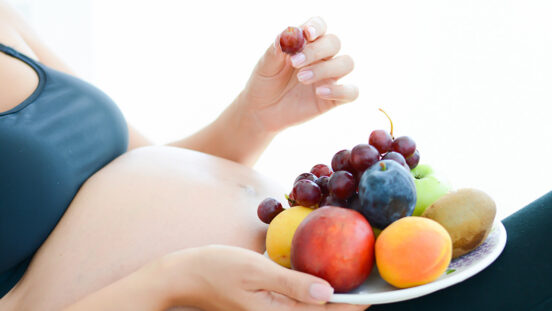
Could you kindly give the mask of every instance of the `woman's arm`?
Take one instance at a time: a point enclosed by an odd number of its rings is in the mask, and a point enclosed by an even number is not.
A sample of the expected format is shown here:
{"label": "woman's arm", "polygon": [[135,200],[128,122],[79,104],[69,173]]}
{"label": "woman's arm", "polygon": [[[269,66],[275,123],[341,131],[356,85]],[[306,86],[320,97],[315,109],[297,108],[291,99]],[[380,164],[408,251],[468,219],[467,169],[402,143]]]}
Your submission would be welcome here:
{"label": "woman's arm", "polygon": [[245,165],[252,166],[266,148],[277,133],[268,131],[257,121],[252,116],[254,114],[246,110],[242,101],[241,94],[215,121],[189,137],[167,144],[174,146],[191,149],[207,153],[234,161]]}
{"label": "woman's arm", "polygon": [[164,310],[171,307],[186,306],[215,311],[224,310],[304,311],[357,311],[364,310],[369,306],[338,304],[326,304],[333,294],[333,288],[324,280],[311,275],[288,269],[278,265],[262,255],[249,250],[228,246],[213,245],[203,247],[186,249],[169,254],[140,269],[136,272],[88,296],[82,300],[68,307],[63,311],[122,310]]}
{"label": "woman's arm", "polygon": [[335,84],[338,80],[352,71],[354,66],[350,56],[336,56],[341,46],[339,38],[331,34],[326,34],[326,24],[319,16],[308,20],[301,28],[305,34],[307,43],[302,51],[292,56],[283,53],[276,40],[267,50],[256,66],[245,88],[238,97],[223,113],[217,120],[191,137],[170,144],[209,153],[251,166],[257,159],[277,133],[290,126],[304,122],[341,104],[354,100],[358,95],[358,89],[352,85],[343,85]]}
{"label": "woman's arm", "polygon": [[116,311],[130,310],[135,311],[158,311],[165,310],[171,307],[168,293],[170,292],[165,283],[164,272],[160,261],[155,261],[124,278],[87,296],[83,299],[72,305],[64,309],[64,311],[91,311],[102,310],[107,311],[111,310]]}

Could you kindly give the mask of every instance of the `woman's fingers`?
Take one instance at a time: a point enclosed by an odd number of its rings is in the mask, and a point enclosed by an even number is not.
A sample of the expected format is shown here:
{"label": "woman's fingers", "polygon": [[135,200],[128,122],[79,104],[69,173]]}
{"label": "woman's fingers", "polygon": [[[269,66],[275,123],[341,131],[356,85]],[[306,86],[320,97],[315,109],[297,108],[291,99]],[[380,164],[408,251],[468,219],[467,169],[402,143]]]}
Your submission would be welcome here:
{"label": "woman's fingers", "polygon": [[263,257],[263,262],[254,270],[259,274],[255,281],[260,283],[256,287],[263,290],[253,292],[255,297],[260,298],[258,302],[262,310],[273,311],[359,311],[364,310],[369,306],[341,304],[331,304],[326,302],[330,300],[334,291],[327,281],[317,277],[301,272],[285,268]]}
{"label": "woman's fingers", "polygon": [[339,38],[335,35],[331,34],[328,34],[321,37],[317,40],[313,42],[306,45],[302,52],[294,54],[291,58],[291,63],[294,68],[301,68],[318,61],[323,59],[330,58],[337,54],[339,52],[341,45]]}
{"label": "woman's fingers", "polygon": [[369,305],[363,305],[343,304],[337,304],[332,303],[324,305],[324,311],[361,311],[365,310],[371,306]]}
{"label": "woman's fingers", "polygon": [[316,16],[311,18],[301,26],[308,42],[311,42],[315,40],[319,37],[325,34],[327,27],[327,26],[324,20],[320,17]]}
{"label": "woman's fingers", "polygon": [[275,292],[263,291],[259,291],[254,294],[259,300],[256,303],[256,310],[277,311],[362,311],[367,309],[370,305],[359,305],[327,303],[325,304],[309,304],[298,301],[281,294]]}
{"label": "woman's fingers", "polygon": [[329,85],[322,85],[317,87],[315,91],[318,96],[323,99],[330,100],[343,103],[347,102],[351,102],[357,98],[359,93],[358,88],[354,85],[346,84],[348,85],[327,84]]}
{"label": "woman's fingers", "polygon": [[311,84],[323,80],[332,78],[336,80],[346,75],[352,71],[354,67],[354,63],[351,57],[347,55],[343,55],[332,59],[314,64],[314,65],[303,68],[297,73],[297,79],[304,84]]}
{"label": "woman's fingers", "polygon": [[333,289],[327,281],[308,274],[284,268],[275,263],[271,262],[266,264],[266,267],[263,271],[260,286],[264,289],[282,294],[298,301],[311,304],[319,304],[328,301],[331,297],[333,293]]}
{"label": "woman's fingers", "polygon": [[272,77],[276,75],[282,71],[282,69],[286,68],[286,57],[284,52],[282,52],[279,46],[279,36],[277,36],[274,43],[270,45],[263,56],[259,61],[253,72],[263,77]]}

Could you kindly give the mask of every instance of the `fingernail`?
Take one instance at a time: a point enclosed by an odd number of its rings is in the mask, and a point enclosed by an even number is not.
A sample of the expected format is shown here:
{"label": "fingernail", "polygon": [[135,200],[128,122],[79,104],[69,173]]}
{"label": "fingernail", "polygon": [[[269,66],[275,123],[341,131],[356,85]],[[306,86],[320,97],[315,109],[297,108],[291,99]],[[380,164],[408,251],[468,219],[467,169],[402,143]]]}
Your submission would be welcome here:
{"label": "fingernail", "polygon": [[322,86],[316,88],[316,94],[319,95],[326,96],[331,94],[331,92],[330,88]]}
{"label": "fingernail", "polygon": [[294,55],[291,58],[292,65],[295,67],[297,67],[304,63],[306,59],[305,54],[303,53],[298,53]]}
{"label": "fingernail", "polygon": [[307,29],[308,33],[309,31],[309,36],[311,40],[315,39],[316,37],[316,29],[312,26],[308,26]]}
{"label": "fingernail", "polygon": [[330,300],[334,290],[333,288],[327,285],[319,283],[315,283],[310,286],[310,294],[312,298],[318,301],[328,301]]}
{"label": "fingernail", "polygon": [[310,70],[304,70],[306,71],[302,71],[297,74],[297,79],[300,81],[305,81],[310,80],[313,76],[313,72]]}

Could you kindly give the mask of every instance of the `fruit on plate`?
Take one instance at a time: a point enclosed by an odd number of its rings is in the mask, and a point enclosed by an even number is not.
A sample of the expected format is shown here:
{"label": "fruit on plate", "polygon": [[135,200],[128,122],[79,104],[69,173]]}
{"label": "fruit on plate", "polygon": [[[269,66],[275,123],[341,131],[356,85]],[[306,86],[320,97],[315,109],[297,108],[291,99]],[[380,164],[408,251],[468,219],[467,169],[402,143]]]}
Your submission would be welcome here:
{"label": "fruit on plate", "polygon": [[451,260],[452,250],[452,243],[451,238],[445,228],[438,223],[428,218],[413,216],[399,219],[390,225],[381,232],[375,243],[375,255],[377,267],[381,277],[390,284],[399,288],[406,288],[421,285],[434,281],[445,272]]}
{"label": "fruit on plate", "polygon": [[369,144],[376,148],[378,150],[380,154],[384,154],[391,150],[392,142],[393,144],[393,139],[390,133],[385,131],[386,130],[378,129],[380,130],[375,130],[370,134],[369,139]]}
{"label": "fruit on plate", "polygon": [[491,197],[482,191],[474,189],[459,189],[461,190],[444,195],[429,207],[425,211],[422,216],[429,218],[438,222],[446,229],[452,238],[453,248],[453,259],[467,253],[478,247],[487,237],[492,227],[496,213],[496,206]]}
{"label": "fruit on plate", "polygon": [[408,156],[413,154],[416,150],[416,145],[414,141],[411,137],[407,136],[402,136],[395,139],[394,140],[391,147],[392,151],[398,152],[406,158]]}
{"label": "fruit on plate", "polygon": [[[361,206],[360,199],[357,194],[355,196],[348,200],[348,208],[356,211],[360,213],[361,213]],[[372,230],[374,234],[374,237],[377,238],[381,232],[381,230],[373,226],[372,225]]]}
{"label": "fruit on plate", "polygon": [[319,178],[325,176],[329,177],[330,176],[334,173],[333,172],[331,168],[324,164],[317,164],[312,167],[310,172]]}
{"label": "fruit on plate", "polygon": [[310,173],[302,173],[295,179],[294,184],[299,181],[305,179],[312,181],[315,181],[317,178],[314,174]]}
{"label": "fruit on plate", "polygon": [[296,206],[285,210],[277,215],[270,223],[266,236],[266,246],[267,252],[270,258],[277,263],[285,267],[291,268],[290,257],[291,243],[296,229],[306,216],[314,210],[310,208],[301,206]]}
{"label": "fruit on plate", "polygon": [[362,209],[352,206],[358,203],[354,198],[358,196],[360,180],[365,171],[381,160],[394,160],[408,171],[417,166],[420,159],[420,154],[413,139],[407,136],[398,137],[396,143],[393,137],[393,123],[387,114],[380,109],[388,117],[391,127],[390,133],[383,130],[374,130],[369,137],[369,144],[358,144],[351,149],[343,149],[334,154],[329,165],[320,163],[313,166],[310,171],[301,174],[295,178],[292,189],[286,196],[288,203],[290,207],[301,206],[316,208],[330,205],[350,208],[358,211],[365,215]]}
{"label": "fruit on plate", "polygon": [[348,207],[348,203],[347,200],[338,199],[331,195],[329,195],[322,199],[322,200],[319,206],[319,207],[328,206],[333,206],[344,207],[344,208]]}
{"label": "fruit on plate", "polygon": [[380,160],[380,154],[378,150],[374,147],[368,144],[359,144],[352,149],[349,160],[350,165],[354,168],[356,172],[363,172],[370,167],[375,163]]}
{"label": "fruit on plate", "polygon": [[399,153],[394,151],[391,151],[387,153],[382,157],[382,160],[392,160],[402,165],[406,170],[410,170],[410,169],[403,155]]}
{"label": "fruit on plate", "polygon": [[308,207],[318,205],[322,197],[322,191],[318,185],[314,181],[303,179],[296,182],[293,187],[291,195],[299,205]]}
{"label": "fruit on plate", "polygon": [[416,186],[417,200],[413,215],[414,216],[421,216],[427,207],[428,207],[444,195],[450,191],[451,187],[448,182],[445,181],[438,177],[432,167],[426,164],[420,164],[411,171],[411,172],[414,177],[414,182]]}
{"label": "fruit on plate", "polygon": [[403,217],[412,215],[416,202],[416,190],[413,178],[409,172],[400,164],[391,160],[382,160],[373,165],[371,168],[365,171],[360,180],[358,193],[361,205],[360,211],[373,226],[380,229],[383,229],[393,222]]}
{"label": "fruit on plate", "polygon": [[353,210],[339,207],[328,206],[317,209],[309,214],[299,226],[292,240],[291,253],[291,265],[293,269],[323,278],[331,284],[335,291],[341,293],[353,290],[364,282],[372,270],[374,253],[374,236],[370,224],[361,214]]}
{"label": "fruit on plate", "polygon": [[279,39],[280,46],[282,51],[289,54],[294,54],[299,52],[304,48],[305,42],[303,31],[299,27],[288,27],[280,34]]}
{"label": "fruit on plate", "polygon": [[353,196],[356,190],[356,183],[355,178],[350,172],[341,170],[343,171],[336,171],[330,178],[328,182],[328,189],[330,194],[337,199],[346,200]]}
{"label": "fruit on plate", "polygon": [[350,163],[350,159],[351,151],[346,149],[337,152],[333,157],[331,161],[331,165],[332,169],[334,172],[341,171],[347,171],[353,174],[354,170]]}
{"label": "fruit on plate", "polygon": [[410,169],[413,169],[418,166],[420,159],[420,154],[418,150],[416,148],[415,152],[407,157],[405,158],[406,162]]}
{"label": "fruit on plate", "polygon": [[275,199],[270,197],[263,200],[259,205],[257,210],[257,214],[260,220],[267,224],[268,224],[280,213],[284,210],[281,203]]}

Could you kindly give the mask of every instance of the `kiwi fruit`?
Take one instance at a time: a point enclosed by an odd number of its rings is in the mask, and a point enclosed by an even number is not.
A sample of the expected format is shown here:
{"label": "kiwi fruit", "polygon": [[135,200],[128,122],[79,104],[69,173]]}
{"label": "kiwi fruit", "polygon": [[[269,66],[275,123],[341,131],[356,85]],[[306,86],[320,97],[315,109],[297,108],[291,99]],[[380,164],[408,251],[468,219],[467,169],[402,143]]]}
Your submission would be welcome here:
{"label": "kiwi fruit", "polygon": [[440,198],[426,209],[422,215],[438,222],[447,230],[451,237],[453,244],[453,259],[468,253],[476,248],[483,243],[490,232],[496,215],[496,205],[490,196],[482,191],[475,189],[462,189],[446,194]]}

